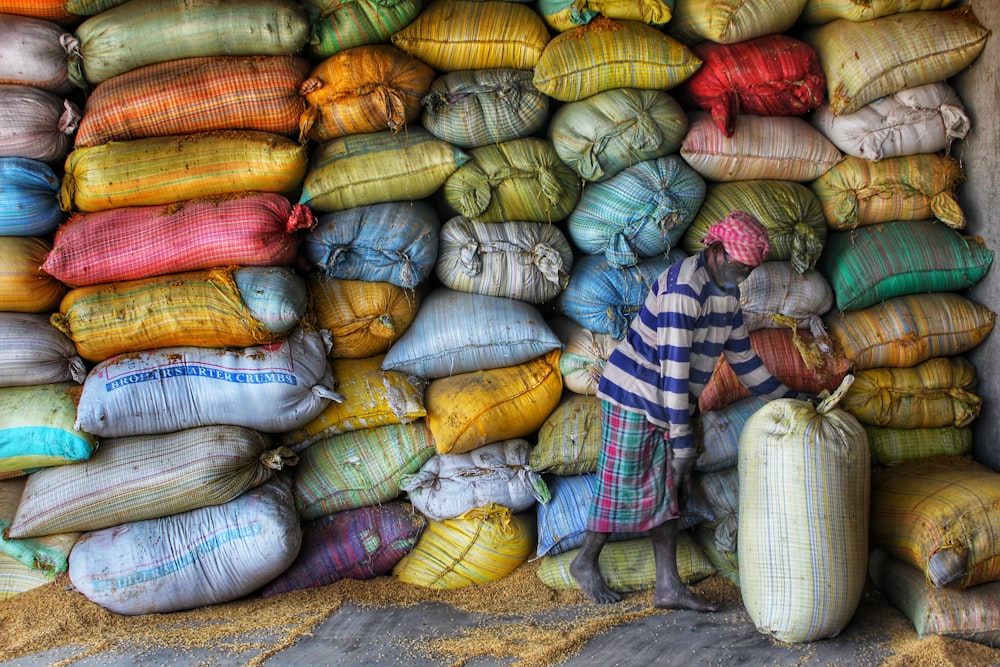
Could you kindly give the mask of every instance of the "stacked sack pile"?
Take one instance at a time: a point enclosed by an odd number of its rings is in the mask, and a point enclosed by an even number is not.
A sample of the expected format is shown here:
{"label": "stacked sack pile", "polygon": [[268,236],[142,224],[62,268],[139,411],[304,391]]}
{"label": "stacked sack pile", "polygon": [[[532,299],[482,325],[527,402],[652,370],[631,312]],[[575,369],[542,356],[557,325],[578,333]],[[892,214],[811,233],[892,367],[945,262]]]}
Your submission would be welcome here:
{"label": "stacked sack pile", "polygon": [[[930,585],[912,578],[888,517],[908,480],[959,473],[987,485],[994,473],[952,463],[902,476],[900,466],[971,452],[969,421],[975,417],[974,370],[958,356],[989,334],[994,315],[958,293],[985,275],[993,255],[967,236],[954,193],[963,176],[946,149],[970,128],[948,79],[973,61],[988,36],[966,10],[948,10],[949,1],[900,3],[883,17],[831,0],[768,0],[753,7],[699,0],[629,4],[444,0],[342,5],[326,0],[253,0],[206,6],[174,0],[74,0],[45,8],[0,1],[7,25],[38,24],[81,105],[50,99],[46,114],[11,111],[11,117],[61,127],[62,148],[42,157],[37,136],[3,153],[40,171],[19,197],[49,204],[49,220],[26,228],[21,214],[2,238],[32,238],[32,258],[5,251],[2,260],[50,294],[2,310],[34,313],[71,374],[27,384],[71,388],[68,431],[84,443],[74,460],[40,460],[19,452],[0,469],[3,555],[57,539],[63,556],[36,580],[4,583],[11,596],[68,567],[75,588],[118,613],[163,612],[388,573],[416,586],[455,588],[496,580],[535,556],[544,586],[576,588],[567,567],[582,539],[600,443],[598,377],[656,276],[674,261],[699,250],[707,227],[734,209],[749,211],[767,225],[773,250],[741,288],[752,344],[774,374],[796,391],[836,393],[822,409],[788,408],[788,423],[863,424],[844,428],[882,470],[872,477],[872,573],[889,598],[905,609],[908,591],[989,583],[989,565],[965,546],[936,556]],[[770,490],[740,495],[743,432],[757,433],[763,408],[721,359],[700,401],[703,450],[678,546],[679,573],[688,584],[719,571],[740,582],[737,532]],[[746,597],[760,629],[790,642],[835,635],[851,617],[866,573],[867,543],[853,538],[834,612],[799,606],[788,620],[768,598]],[[654,567],[648,536],[613,535],[600,564],[612,588],[623,592],[653,587]],[[868,534],[868,463],[833,458],[845,525]],[[829,563],[830,541],[780,554],[814,575]],[[972,596],[960,603],[988,627],[1000,626]],[[2,383],[26,385],[23,364]],[[750,593],[776,584],[756,577]]]}

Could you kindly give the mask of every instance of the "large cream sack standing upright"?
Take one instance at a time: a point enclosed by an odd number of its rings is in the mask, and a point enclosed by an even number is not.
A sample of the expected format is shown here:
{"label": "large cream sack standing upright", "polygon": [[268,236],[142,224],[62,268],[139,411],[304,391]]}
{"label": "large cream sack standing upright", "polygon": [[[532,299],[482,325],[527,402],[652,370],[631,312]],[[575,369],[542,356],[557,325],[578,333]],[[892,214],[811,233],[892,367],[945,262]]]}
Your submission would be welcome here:
{"label": "large cream sack standing upright", "polygon": [[867,566],[870,482],[870,454],[866,431],[856,418],[835,406],[854,379],[849,374],[835,393],[815,407],[808,402],[786,399],[771,401],[748,419],[739,442],[738,558],[742,599],[758,631],[786,642],[808,642],[838,635],[853,617],[864,587]]}

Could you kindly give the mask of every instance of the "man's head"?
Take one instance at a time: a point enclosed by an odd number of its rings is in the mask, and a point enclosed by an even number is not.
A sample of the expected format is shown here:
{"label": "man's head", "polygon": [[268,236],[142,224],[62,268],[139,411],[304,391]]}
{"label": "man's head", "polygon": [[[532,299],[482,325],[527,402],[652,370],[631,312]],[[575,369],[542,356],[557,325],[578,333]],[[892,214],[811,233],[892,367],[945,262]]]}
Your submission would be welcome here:
{"label": "man's head", "polygon": [[763,224],[753,216],[741,211],[735,211],[710,227],[702,241],[708,248],[708,263],[714,281],[721,286],[731,288],[744,281],[754,267],[762,263],[770,249],[767,231]]}

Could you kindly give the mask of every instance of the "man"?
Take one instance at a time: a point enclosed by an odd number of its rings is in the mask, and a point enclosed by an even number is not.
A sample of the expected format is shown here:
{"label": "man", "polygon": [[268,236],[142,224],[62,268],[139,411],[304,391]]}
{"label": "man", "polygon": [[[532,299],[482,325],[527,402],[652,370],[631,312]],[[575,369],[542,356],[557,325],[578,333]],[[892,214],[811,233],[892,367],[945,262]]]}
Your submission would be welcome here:
{"label": "man", "polygon": [[752,348],[740,308],[738,286],[769,253],[767,230],[756,218],[738,210],[710,227],[702,242],[706,247],[699,253],[674,264],[659,275],[627,333],[608,360],[596,393],[602,400],[603,437],[594,500],[589,513],[585,540],[569,569],[580,588],[595,603],[613,603],[622,598],[604,582],[597,560],[611,532],[649,532],[653,544],[656,572],[654,607],[715,611],[716,607],[696,596],[680,580],[676,562],[678,519],[690,489],[690,477],[698,453],[690,422],[699,397],[722,353],[746,387],[765,398],[802,397],[772,375]]}

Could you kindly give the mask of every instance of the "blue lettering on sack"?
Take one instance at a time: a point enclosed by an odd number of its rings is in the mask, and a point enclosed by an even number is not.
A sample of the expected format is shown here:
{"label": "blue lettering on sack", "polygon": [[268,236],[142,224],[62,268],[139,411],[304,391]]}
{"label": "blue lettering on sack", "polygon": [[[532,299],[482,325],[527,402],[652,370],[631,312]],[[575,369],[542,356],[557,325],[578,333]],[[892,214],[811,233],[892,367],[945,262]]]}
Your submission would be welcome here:
{"label": "blue lettering on sack", "polygon": [[105,388],[108,393],[130,385],[177,377],[190,376],[239,384],[276,384],[297,385],[297,379],[293,374],[279,371],[238,371],[228,370],[197,364],[183,364],[142,371],[122,376],[110,381],[105,384]]}

